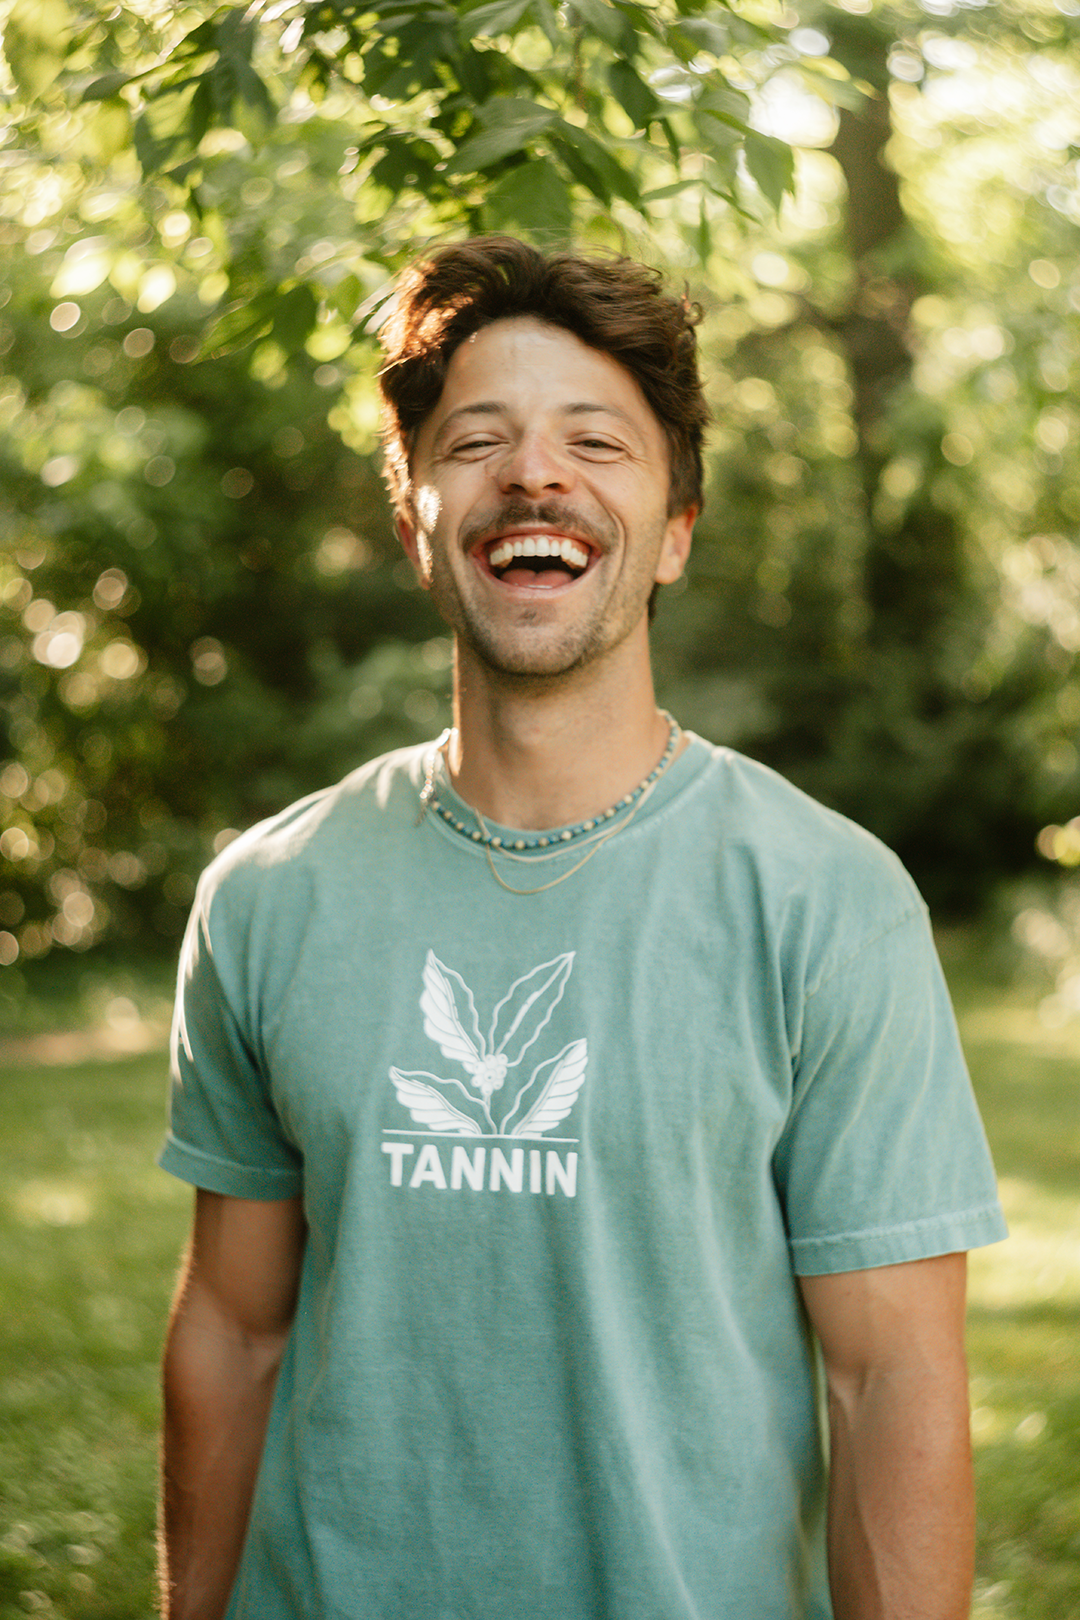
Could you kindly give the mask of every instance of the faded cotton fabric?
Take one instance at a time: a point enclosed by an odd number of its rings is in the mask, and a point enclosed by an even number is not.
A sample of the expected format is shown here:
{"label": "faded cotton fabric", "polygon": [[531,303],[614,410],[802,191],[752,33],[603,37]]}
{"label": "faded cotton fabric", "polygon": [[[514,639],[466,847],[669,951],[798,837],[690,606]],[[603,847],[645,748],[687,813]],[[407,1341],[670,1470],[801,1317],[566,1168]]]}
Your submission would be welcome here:
{"label": "faded cotton fabric", "polygon": [[[483,852],[432,814],[416,825],[423,751],[393,754],[248,833],[216,860],[201,885],[182,959],[171,1130],[161,1163],[197,1186],[249,1199],[303,1195],[312,1234],[230,1620],[601,1620],[828,1620],[823,1544],[823,1468],[815,1373],[794,1276],[871,1267],[993,1242],[1004,1234],[992,1173],[920,899],[893,857],[870,837],[747,759],[694,738],[629,825],[564,885],[524,899],[494,883]],[[577,856],[507,870],[522,888],[547,881]]]}

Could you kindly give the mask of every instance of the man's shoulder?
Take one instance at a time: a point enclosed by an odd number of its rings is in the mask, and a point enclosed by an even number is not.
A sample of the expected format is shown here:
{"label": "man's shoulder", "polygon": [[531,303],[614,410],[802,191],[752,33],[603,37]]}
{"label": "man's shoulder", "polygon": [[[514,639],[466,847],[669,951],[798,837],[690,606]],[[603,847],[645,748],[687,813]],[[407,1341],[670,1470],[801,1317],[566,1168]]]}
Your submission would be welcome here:
{"label": "man's shoulder", "polygon": [[863,853],[871,860],[881,859],[890,864],[897,860],[890,850],[873,834],[846,815],[819,800],[768,765],[728,746],[708,745],[711,749],[715,774],[715,790],[721,799],[724,823],[732,836],[761,842],[771,848],[825,851],[836,850],[842,854]]}
{"label": "man's shoulder", "polygon": [[817,800],[770,767],[726,746],[713,749],[716,801],[723,841],[730,848],[739,848],[773,889],[793,894],[812,894],[856,905],[863,903],[901,915],[923,910],[921,897],[899,858],[878,837],[843,814]]}
{"label": "man's shoulder", "polygon": [[347,856],[355,859],[374,840],[398,827],[414,824],[425,759],[430,743],[396,750],[366,762],[334,785],[312,793],[249,828],[230,842],[206,869],[200,887],[205,897],[226,890],[247,892],[279,876],[334,866]]}

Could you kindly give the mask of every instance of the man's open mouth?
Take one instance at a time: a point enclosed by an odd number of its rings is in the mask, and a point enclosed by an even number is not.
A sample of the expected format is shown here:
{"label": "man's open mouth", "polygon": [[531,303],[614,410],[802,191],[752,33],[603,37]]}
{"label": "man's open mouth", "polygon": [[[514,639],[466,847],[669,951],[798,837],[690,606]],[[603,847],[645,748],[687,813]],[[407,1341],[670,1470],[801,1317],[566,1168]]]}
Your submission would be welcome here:
{"label": "man's open mouth", "polygon": [[532,534],[497,538],[484,549],[490,571],[502,582],[528,586],[542,583],[548,586],[566,582],[581,575],[587,569],[591,555],[590,548],[582,542],[560,535]]}

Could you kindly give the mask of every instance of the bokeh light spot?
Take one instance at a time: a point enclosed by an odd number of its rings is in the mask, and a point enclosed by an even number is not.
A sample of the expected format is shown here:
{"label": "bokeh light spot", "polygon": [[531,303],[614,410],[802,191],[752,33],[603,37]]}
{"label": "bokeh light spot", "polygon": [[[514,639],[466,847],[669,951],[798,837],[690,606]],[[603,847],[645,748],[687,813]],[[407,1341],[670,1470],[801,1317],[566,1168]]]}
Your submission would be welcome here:
{"label": "bokeh light spot", "polygon": [[129,358],[143,358],[151,352],[155,345],[155,335],[149,328],[133,328],[125,337],[123,341],[123,350]]}
{"label": "bokeh light spot", "polygon": [[82,312],[80,307],[76,302],[66,301],[56,305],[50,315],[50,325],[55,332],[66,333],[76,326],[80,319]]}
{"label": "bokeh light spot", "polygon": [[73,455],[62,455],[48,459],[42,468],[40,475],[42,483],[51,488],[59,487],[73,479],[80,469],[79,459]]}

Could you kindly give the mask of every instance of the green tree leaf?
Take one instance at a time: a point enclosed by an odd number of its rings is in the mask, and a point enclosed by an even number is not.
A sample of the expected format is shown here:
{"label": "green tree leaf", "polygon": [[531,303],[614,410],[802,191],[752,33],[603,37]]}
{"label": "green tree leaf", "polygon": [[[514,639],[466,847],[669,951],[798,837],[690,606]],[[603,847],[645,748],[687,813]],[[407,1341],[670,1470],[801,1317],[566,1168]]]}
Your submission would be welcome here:
{"label": "green tree leaf", "polygon": [[621,46],[628,26],[623,16],[605,0],[567,0],[567,9],[571,15],[576,15],[584,26],[609,45],[617,48]]}
{"label": "green tree leaf", "polygon": [[459,32],[463,40],[470,40],[479,37],[489,37],[512,32],[529,11],[533,0],[494,0],[493,4],[486,4],[463,13],[459,23]]}
{"label": "green tree leaf", "polygon": [[412,20],[395,31],[398,49],[395,59],[385,58],[391,70],[381,78],[378,93],[388,100],[407,99],[423,90],[443,89],[445,81],[445,62],[456,46],[456,38],[447,30],[424,19]]}
{"label": "green tree leaf", "polygon": [[318,312],[318,301],[313,289],[306,282],[291,288],[278,298],[273,308],[272,325],[272,335],[287,353],[295,353],[300,350],[306,338],[315,326]]}
{"label": "green tree leaf", "polygon": [[548,135],[549,143],[574,180],[606,207],[610,207],[613,191],[601,172],[589,162],[580,149],[580,144],[568,138],[567,133],[569,128],[560,121],[559,125],[551,129]]}
{"label": "green tree leaf", "polygon": [[607,72],[608,81],[612,94],[627,114],[636,129],[645,129],[661,110],[661,103],[633,66],[627,60],[620,58],[609,65]]}
{"label": "green tree leaf", "polygon": [[18,89],[28,101],[35,101],[53,84],[65,63],[65,43],[71,33],[72,17],[65,0],[17,0],[7,17],[3,33],[3,51]]}
{"label": "green tree leaf", "polygon": [[123,87],[135,80],[139,76],[117,71],[103,75],[89,83],[82,91],[81,99],[86,102],[90,102],[113,99]]}
{"label": "green tree leaf", "polygon": [[775,210],[779,212],[785,193],[794,193],[794,161],[791,149],[779,140],[753,131],[746,137],[744,149],[747,167],[755,183]]}
{"label": "green tree leaf", "polygon": [[510,98],[490,103],[479,110],[479,117],[487,127],[481,132],[466,139],[447,162],[444,173],[454,175],[485,169],[522,150],[539,135],[555,123],[557,115],[554,111],[517,98]]}
{"label": "green tree leaf", "polygon": [[364,285],[355,274],[349,274],[336,284],[328,296],[327,302],[345,319],[350,321],[366,298]]}
{"label": "green tree leaf", "polygon": [[99,163],[108,164],[130,147],[132,135],[132,120],[127,105],[120,98],[101,103],[85,127],[84,136],[87,145]]}
{"label": "green tree leaf", "polygon": [[222,355],[243,347],[270,333],[278,307],[281,302],[277,289],[260,292],[248,300],[234,304],[213,322],[206,333],[200,350],[199,359]]}
{"label": "green tree leaf", "polygon": [[744,138],[737,127],[728,121],[718,119],[705,113],[695,120],[700,142],[711,151],[730,149],[737,149]]}
{"label": "green tree leaf", "polygon": [[611,150],[587,130],[564,121],[559,122],[559,144],[564,156],[568,149],[577,153],[595,174],[600,176],[608,196],[618,195],[635,207],[640,204],[641,192],[636,179],[616,158]]}
{"label": "green tree leaf", "polygon": [[517,228],[539,239],[568,238],[572,227],[572,209],[567,185],[550,159],[540,158],[518,166],[500,180],[487,195],[484,206],[485,220],[493,229],[506,230]]}
{"label": "green tree leaf", "polygon": [[742,133],[747,133],[751,105],[749,97],[729,87],[704,89],[696,99],[695,105],[698,112],[707,112],[715,118],[727,123]]}
{"label": "green tree leaf", "polygon": [[689,57],[704,49],[717,58],[722,58],[730,51],[732,42],[730,30],[726,25],[707,18],[691,17],[682,19],[669,31],[669,40],[673,45],[682,47]]}
{"label": "green tree leaf", "polygon": [[534,0],[533,14],[552,47],[557,53],[565,43],[565,32],[560,23],[559,16],[549,0]]}
{"label": "green tree leaf", "polygon": [[492,80],[490,59],[493,53],[475,49],[467,42],[456,56],[455,63],[461,85],[473,102],[479,105],[487,101],[492,94],[494,87]]}

